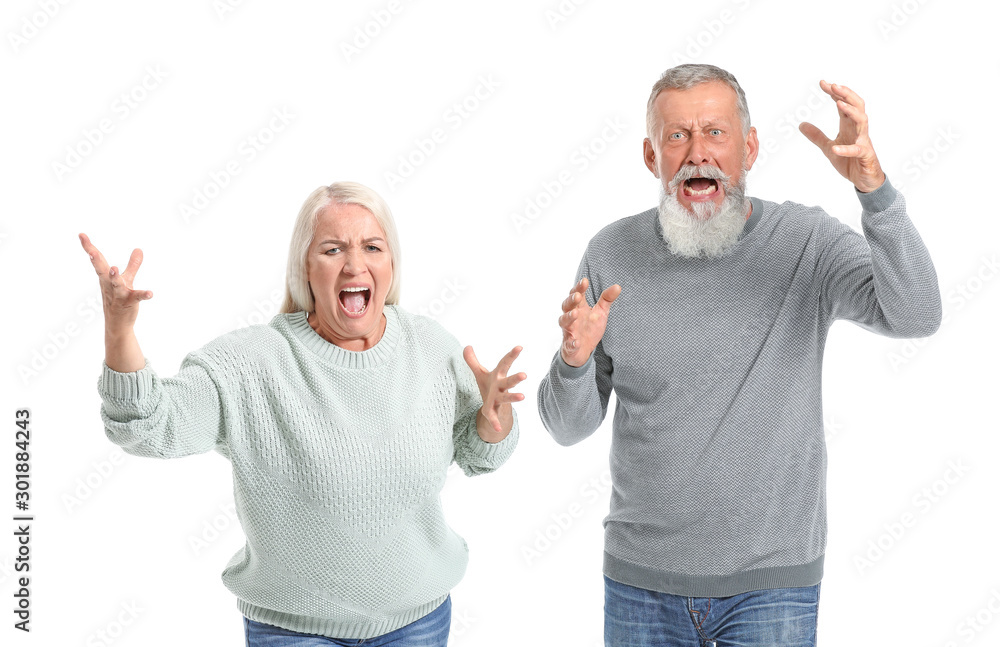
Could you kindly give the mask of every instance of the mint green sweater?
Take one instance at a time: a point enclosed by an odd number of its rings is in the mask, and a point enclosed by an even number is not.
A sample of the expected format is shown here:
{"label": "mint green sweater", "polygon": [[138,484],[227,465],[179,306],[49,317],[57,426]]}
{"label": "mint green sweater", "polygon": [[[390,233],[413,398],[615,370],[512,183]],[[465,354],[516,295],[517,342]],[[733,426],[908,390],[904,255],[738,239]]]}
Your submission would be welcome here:
{"label": "mint green sweater", "polygon": [[366,638],[388,633],[433,611],[462,577],[469,557],[466,542],[445,524],[439,495],[453,459],[469,476],[492,471],[508,459],[518,440],[517,421],[507,439],[492,445],[478,437],[475,415],[482,404],[475,378],[464,361],[458,341],[433,320],[386,305],[386,328],[382,339],[369,350],[354,353],[327,342],[310,327],[303,312],[277,315],[269,324],[240,329],[220,337],[186,357],[177,376],[161,379],[149,366],[135,373],[118,373],[105,366],[98,387],[103,400],[102,414],[108,437],[131,454],[169,458],[217,450],[232,463],[236,507],[247,544],[234,555],[221,575],[224,583],[238,598],[238,609],[250,619],[296,631],[340,638]]}

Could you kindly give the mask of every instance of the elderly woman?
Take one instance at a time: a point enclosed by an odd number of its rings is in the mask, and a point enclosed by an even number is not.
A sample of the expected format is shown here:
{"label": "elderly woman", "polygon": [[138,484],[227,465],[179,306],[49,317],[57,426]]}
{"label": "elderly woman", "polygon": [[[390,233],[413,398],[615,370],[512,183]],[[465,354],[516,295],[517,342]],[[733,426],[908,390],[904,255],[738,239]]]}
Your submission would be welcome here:
{"label": "elderly woman", "polygon": [[306,200],[295,223],[289,255],[285,305],[269,324],[240,329],[220,337],[186,357],[177,376],[162,379],[146,364],[133,331],[139,303],[153,293],[131,287],[143,255],[135,249],[124,272],[110,266],[85,234],[79,236],[100,279],[105,311],[106,358],[99,384],[103,418],[109,438],[131,454],[168,458],[216,450],[232,462],[236,508],[247,540],[222,573],[223,582],[238,598],[248,645],[446,645],[450,621],[450,591],[465,574],[467,545],[444,521],[439,495],[452,460],[470,476],[495,470],[510,456],[519,435],[511,405],[525,396],[508,391],[525,378],[525,374],[506,375],[521,349],[516,346],[492,372],[481,367],[470,346],[462,351],[455,338],[434,321],[399,308],[400,250],[395,226],[387,205],[374,191],[356,183],[344,182],[318,188]]}

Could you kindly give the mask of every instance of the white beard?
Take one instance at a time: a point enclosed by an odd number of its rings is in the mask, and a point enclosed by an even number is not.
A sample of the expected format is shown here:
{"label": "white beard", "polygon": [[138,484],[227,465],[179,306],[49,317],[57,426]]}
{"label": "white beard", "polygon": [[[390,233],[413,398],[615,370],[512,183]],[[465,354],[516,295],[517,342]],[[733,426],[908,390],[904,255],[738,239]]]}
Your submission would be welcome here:
{"label": "white beard", "polygon": [[668,194],[661,183],[660,188],[659,219],[663,232],[663,237],[673,254],[688,257],[715,257],[727,254],[734,248],[745,225],[748,205],[745,199],[746,171],[743,170],[735,186],[729,187],[729,179],[720,172],[717,182],[726,187],[726,193],[721,206],[711,202],[696,202],[692,204],[693,213],[681,205],[676,196],[683,188],[676,179],[671,181],[674,192]]}

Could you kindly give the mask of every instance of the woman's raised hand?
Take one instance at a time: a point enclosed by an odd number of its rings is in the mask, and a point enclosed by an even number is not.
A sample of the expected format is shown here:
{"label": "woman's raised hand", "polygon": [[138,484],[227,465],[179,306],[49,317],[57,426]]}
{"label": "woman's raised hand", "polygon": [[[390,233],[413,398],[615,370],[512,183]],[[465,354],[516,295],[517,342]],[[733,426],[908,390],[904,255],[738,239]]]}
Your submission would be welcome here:
{"label": "woman's raised hand", "polygon": [[523,400],[525,396],[521,393],[512,393],[508,391],[525,379],[527,375],[523,372],[512,376],[506,376],[514,361],[523,348],[519,346],[514,348],[502,358],[495,369],[489,371],[480,364],[471,346],[464,348],[464,359],[474,373],[484,403],[477,415],[477,426],[480,437],[487,442],[495,443],[504,439],[512,429],[513,423],[512,402]]}
{"label": "woman's raised hand", "polygon": [[102,254],[91,242],[86,234],[80,233],[79,238],[84,250],[89,256],[100,283],[105,320],[106,363],[114,370],[121,372],[137,371],[146,365],[134,334],[134,326],[138,313],[138,306],[141,301],[150,299],[153,295],[150,290],[133,290],[133,280],[141,264],[143,257],[140,249],[133,250],[128,264],[124,272],[119,272],[118,266],[110,266]]}

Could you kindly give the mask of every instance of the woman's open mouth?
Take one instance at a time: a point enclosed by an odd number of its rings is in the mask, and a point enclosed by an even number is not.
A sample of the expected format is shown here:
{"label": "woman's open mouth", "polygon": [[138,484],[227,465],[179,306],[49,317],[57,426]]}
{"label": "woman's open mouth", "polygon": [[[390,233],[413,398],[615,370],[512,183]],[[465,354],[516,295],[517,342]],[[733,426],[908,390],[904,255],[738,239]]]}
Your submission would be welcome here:
{"label": "woman's open mouth", "polygon": [[339,300],[342,307],[346,314],[351,317],[361,317],[366,311],[371,297],[371,293],[370,289],[362,287],[348,287],[341,290],[339,294]]}

